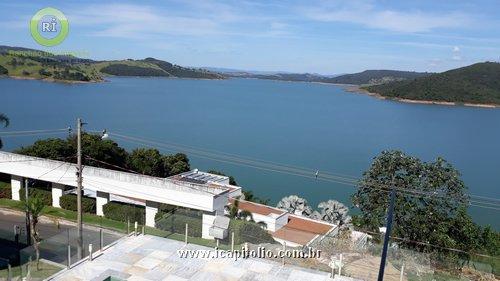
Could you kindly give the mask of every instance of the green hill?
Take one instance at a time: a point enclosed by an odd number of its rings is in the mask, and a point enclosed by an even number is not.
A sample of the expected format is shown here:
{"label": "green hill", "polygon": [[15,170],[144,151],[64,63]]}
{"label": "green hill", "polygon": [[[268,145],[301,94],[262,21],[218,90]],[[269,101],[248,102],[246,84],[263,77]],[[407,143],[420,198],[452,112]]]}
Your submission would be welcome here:
{"label": "green hill", "polygon": [[399,71],[393,70],[367,70],[362,72],[350,74],[341,75],[336,77],[324,79],[322,82],[328,83],[345,84],[363,85],[364,84],[382,84],[395,81],[400,81],[422,77],[425,77],[431,75],[431,73],[423,72]]}
{"label": "green hill", "polygon": [[500,63],[488,62],[484,62],[428,76],[410,80],[394,82],[386,84],[363,87],[368,91],[379,94],[385,97],[403,99],[465,103],[488,104],[493,104],[500,105]]}
{"label": "green hill", "polygon": [[75,81],[88,82],[102,81],[104,76],[110,75],[117,76],[141,76],[164,77],[192,78],[209,79],[224,79],[224,75],[202,69],[183,67],[164,61],[152,58],[148,58],[141,60],[132,60],[132,59],[112,61],[97,61],[64,55],[56,55],[42,51],[20,47],[0,46],[0,75],[6,75],[17,77],[71,82]]}
{"label": "green hill", "polygon": [[79,82],[102,81],[101,75],[95,71],[89,71],[79,66],[79,64],[89,61],[70,56],[58,56],[45,52],[32,49],[22,48],[16,47],[0,46],[0,74],[16,77],[38,79],[42,79],[60,81]]}

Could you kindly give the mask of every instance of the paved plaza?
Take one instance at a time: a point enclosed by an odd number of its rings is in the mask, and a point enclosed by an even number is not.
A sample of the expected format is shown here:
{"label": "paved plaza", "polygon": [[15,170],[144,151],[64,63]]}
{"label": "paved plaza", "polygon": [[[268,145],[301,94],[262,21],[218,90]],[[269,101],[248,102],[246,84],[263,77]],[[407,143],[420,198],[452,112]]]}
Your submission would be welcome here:
{"label": "paved plaza", "polygon": [[182,242],[148,235],[124,238],[92,261],[87,261],[80,264],[55,276],[53,280],[90,280],[94,281],[109,280],[203,280],[211,281],[220,280],[234,280],[305,281],[329,281],[328,273],[310,270],[303,268],[286,265],[269,260],[252,258],[238,260],[222,258],[212,258],[208,259],[198,258],[180,258],[177,252],[178,249],[207,250],[211,248],[190,244],[186,245]]}

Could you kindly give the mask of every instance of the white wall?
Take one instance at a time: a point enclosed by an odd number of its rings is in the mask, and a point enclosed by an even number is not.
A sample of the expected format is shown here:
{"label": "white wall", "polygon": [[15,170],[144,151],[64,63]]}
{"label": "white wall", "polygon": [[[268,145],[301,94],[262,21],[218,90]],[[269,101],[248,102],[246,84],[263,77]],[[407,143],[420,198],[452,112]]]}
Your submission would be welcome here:
{"label": "white wall", "polygon": [[[227,201],[226,194],[219,196],[221,198],[213,198],[224,190],[210,187],[201,187],[195,184],[189,183],[176,182],[172,180],[153,177],[87,166],[83,170],[83,185],[84,189],[96,190],[103,192],[134,198],[179,206],[211,212],[217,210],[223,210],[223,206]],[[70,163],[64,164],[64,162],[26,156],[5,152],[0,152],[0,172],[20,177],[33,178],[45,181],[71,186],[76,186],[75,164]],[[20,189],[20,183],[14,181],[13,190]],[[16,192],[12,194],[15,196]]]}
{"label": "white wall", "polygon": [[16,200],[19,201],[20,199],[20,190],[23,186],[23,178],[18,176],[13,176],[15,175],[11,176],[11,186],[12,200]]}
{"label": "white wall", "polygon": [[214,240],[214,237],[210,236],[209,233],[209,229],[213,224],[215,219],[215,215],[207,214],[204,213],[202,216],[202,238]]}
{"label": "white wall", "polygon": [[60,198],[63,194],[63,193],[65,186],[60,184],[54,183],[52,185],[52,206],[55,207],[61,208],[60,203]]}
{"label": "white wall", "polygon": [[274,232],[278,230],[282,227],[286,225],[288,221],[288,212],[287,214],[286,212],[281,215],[277,215],[276,217],[273,217],[269,215],[263,215],[255,213],[252,213],[253,220],[258,223],[258,222],[262,222],[266,223],[268,232],[269,231]]}

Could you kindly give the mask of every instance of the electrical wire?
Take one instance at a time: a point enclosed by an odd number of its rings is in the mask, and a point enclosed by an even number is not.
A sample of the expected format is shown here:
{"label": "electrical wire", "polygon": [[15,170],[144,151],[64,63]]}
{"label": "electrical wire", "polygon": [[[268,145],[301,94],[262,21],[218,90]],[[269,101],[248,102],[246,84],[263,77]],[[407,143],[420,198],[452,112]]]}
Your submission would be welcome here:
{"label": "electrical wire", "polygon": [[[274,168],[264,167],[256,165],[258,163],[254,161],[254,165],[248,163],[242,158],[239,160],[233,156],[232,158],[234,161],[212,157],[211,157],[204,154],[200,157],[231,164],[235,164],[258,169],[304,177],[312,179],[320,179],[328,182],[337,183],[354,187],[358,187],[358,182],[351,179],[335,177],[337,179],[333,179],[330,177],[316,177],[311,175],[311,171],[302,171],[294,173],[289,169],[284,171]],[[446,194],[439,194],[426,192],[413,189],[394,187],[387,185],[382,185],[378,183],[376,185],[368,183],[369,188],[380,189],[385,187],[387,190],[396,189],[396,191],[404,193],[412,193],[416,195],[429,195],[433,197],[439,197],[449,199],[451,198]],[[163,143],[124,135],[108,132],[109,135],[112,135],[125,140],[144,145],[145,143],[151,147],[155,147],[154,144],[163,148]],[[475,203],[492,204],[496,204],[482,201]],[[279,165],[276,167],[288,167],[285,165]],[[494,206],[500,205],[499,203]],[[327,175],[330,173],[324,173]],[[475,195],[469,195],[476,197]]]}
{"label": "electrical wire", "polygon": [[0,136],[9,135],[13,135],[32,134],[42,134],[46,133],[57,132],[66,131],[66,132],[70,131],[71,128],[69,127],[65,128],[57,129],[36,130],[18,131],[4,131],[0,132]]}

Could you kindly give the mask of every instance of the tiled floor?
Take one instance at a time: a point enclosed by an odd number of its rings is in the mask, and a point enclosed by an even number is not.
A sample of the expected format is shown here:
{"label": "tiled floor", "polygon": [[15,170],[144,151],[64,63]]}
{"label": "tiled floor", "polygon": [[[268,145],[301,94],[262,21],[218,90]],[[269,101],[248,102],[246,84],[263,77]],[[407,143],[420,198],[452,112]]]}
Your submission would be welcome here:
{"label": "tiled floor", "polygon": [[220,280],[299,281],[323,281],[330,280],[327,273],[309,270],[302,268],[290,266],[283,266],[279,263],[262,259],[223,259],[179,258],[177,250],[182,248],[206,250],[210,248],[192,244],[187,245],[178,241],[148,235],[125,238],[121,241],[91,262],[87,261],[57,276],[54,280],[85,280],[100,281],[110,276],[125,280],[204,280],[211,281]]}

